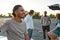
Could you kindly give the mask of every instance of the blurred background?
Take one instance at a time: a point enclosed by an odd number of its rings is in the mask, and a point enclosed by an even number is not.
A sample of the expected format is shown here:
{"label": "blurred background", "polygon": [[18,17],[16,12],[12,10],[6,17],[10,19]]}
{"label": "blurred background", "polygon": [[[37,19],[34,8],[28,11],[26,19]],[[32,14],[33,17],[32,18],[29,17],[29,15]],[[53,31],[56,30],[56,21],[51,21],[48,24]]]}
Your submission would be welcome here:
{"label": "blurred background", "polygon": [[[33,19],[34,23],[34,28],[33,37],[31,37],[35,40],[43,40],[42,29],[41,25],[40,24],[40,20],[41,16],[45,15],[44,14],[44,11],[47,11],[47,15],[50,16],[52,22],[50,27],[51,27],[52,30],[55,26],[56,18],[55,20],[55,15],[58,13],[60,13],[60,7],[59,3],[60,5],[60,0],[0,0],[0,27],[5,21],[6,20],[7,20],[11,18],[12,16],[12,10],[14,6],[18,4],[23,6],[25,10],[25,15],[27,15],[32,8],[35,12],[34,13]],[[5,34],[3,35],[4,34],[0,35],[0,40],[7,40],[7,36],[6,38]],[[46,39],[48,40],[48,38]],[[57,9],[56,10],[56,8],[57,8]],[[38,34],[38,35],[37,36],[37,34]]]}

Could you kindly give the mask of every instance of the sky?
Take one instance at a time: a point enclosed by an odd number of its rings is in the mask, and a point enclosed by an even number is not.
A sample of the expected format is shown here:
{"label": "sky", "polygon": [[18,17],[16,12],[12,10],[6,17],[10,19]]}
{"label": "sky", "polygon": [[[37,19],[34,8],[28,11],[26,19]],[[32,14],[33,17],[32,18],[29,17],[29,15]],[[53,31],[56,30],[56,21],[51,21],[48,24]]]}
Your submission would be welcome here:
{"label": "sky", "polygon": [[12,13],[12,10],[15,5],[19,5],[18,4],[23,6],[23,7],[26,11],[30,11],[32,9],[37,12],[40,12],[40,14],[43,14],[45,10],[46,11],[48,12],[48,16],[50,14],[55,14],[60,11],[56,10],[58,11],[54,11],[48,8],[49,5],[56,4],[60,4],[60,0],[0,0],[0,14],[8,15],[6,14],[11,13]]}

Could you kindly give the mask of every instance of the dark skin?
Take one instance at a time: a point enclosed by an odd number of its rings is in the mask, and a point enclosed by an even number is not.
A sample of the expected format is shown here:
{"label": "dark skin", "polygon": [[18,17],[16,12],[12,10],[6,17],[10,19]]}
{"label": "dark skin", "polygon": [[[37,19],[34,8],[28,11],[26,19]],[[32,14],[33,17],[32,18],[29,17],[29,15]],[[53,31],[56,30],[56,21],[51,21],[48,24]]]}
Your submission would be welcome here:
{"label": "dark skin", "polygon": [[44,13],[44,16],[47,16],[47,13]]}
{"label": "dark skin", "polygon": [[[47,12],[44,12],[44,16],[46,17],[47,16]],[[51,24],[51,21],[49,17],[50,22]]]}

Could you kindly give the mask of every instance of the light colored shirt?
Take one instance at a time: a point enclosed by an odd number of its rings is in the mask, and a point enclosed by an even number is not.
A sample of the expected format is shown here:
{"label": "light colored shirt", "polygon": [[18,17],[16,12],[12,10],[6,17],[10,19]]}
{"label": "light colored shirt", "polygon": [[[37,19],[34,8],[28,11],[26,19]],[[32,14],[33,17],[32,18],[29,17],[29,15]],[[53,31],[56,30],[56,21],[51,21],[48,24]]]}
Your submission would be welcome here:
{"label": "light colored shirt", "polygon": [[29,14],[24,18],[25,24],[26,22],[27,29],[34,29],[33,22],[32,16],[30,16]]}
{"label": "light colored shirt", "polygon": [[13,19],[9,19],[11,20],[8,20],[2,25],[0,29],[1,30],[1,34],[2,33],[6,32],[8,40],[24,40],[24,33],[27,33],[26,26],[25,22],[18,22]]}
{"label": "light colored shirt", "polygon": [[57,27],[60,27],[60,23],[59,24],[58,22]]}
{"label": "light colored shirt", "polygon": [[46,16],[42,16],[44,17],[41,17],[41,24],[44,26],[49,26],[51,23],[50,17]]}

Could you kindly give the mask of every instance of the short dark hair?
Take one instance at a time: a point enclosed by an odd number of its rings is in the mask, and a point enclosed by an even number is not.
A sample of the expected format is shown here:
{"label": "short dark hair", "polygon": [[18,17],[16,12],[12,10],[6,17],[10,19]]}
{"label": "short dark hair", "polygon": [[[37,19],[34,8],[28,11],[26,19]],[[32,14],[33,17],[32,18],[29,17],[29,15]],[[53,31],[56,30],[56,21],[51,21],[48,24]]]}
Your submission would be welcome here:
{"label": "short dark hair", "polygon": [[15,12],[19,7],[23,7],[20,5],[15,5],[13,9],[13,12],[12,14],[15,18],[16,16]]}
{"label": "short dark hair", "polygon": [[44,11],[45,14],[47,14],[47,11]]}
{"label": "short dark hair", "polygon": [[59,21],[60,19],[60,13],[57,13],[56,16]]}
{"label": "short dark hair", "polygon": [[33,14],[34,12],[34,10],[30,10],[29,14]]}

